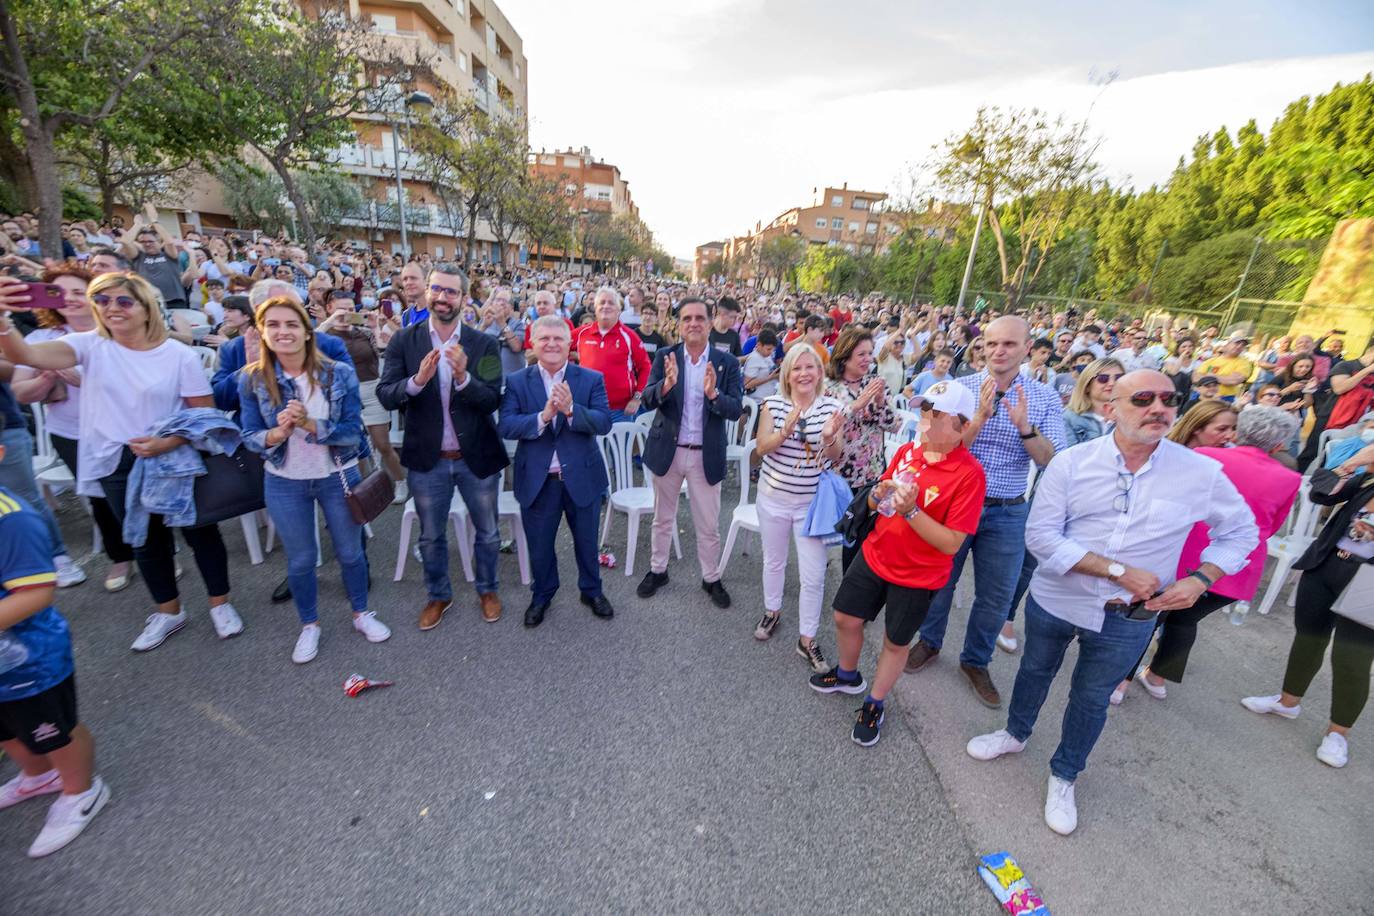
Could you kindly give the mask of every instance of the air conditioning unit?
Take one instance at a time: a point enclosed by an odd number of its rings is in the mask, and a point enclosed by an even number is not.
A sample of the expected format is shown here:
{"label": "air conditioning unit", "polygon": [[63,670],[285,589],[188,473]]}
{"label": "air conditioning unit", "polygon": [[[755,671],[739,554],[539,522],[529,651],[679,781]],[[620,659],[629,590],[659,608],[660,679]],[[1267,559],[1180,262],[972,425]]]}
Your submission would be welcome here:
{"label": "air conditioning unit", "polygon": [[384,234],[380,231],[375,231],[371,233],[371,240],[375,242],[380,242],[384,240]]}

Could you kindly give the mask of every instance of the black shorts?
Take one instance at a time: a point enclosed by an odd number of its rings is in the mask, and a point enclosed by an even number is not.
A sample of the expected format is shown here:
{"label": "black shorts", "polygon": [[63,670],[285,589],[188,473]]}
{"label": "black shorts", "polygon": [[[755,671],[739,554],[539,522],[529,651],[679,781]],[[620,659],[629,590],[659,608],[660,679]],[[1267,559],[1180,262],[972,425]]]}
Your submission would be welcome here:
{"label": "black shorts", "polygon": [[0,741],[18,740],[32,753],[42,755],[66,747],[71,741],[71,732],[78,724],[76,690],[73,674],[57,685],[28,698],[0,703]]}
{"label": "black shorts", "polygon": [[887,639],[895,645],[906,646],[914,639],[924,621],[935,590],[907,587],[887,582],[873,571],[860,551],[846,573],[834,597],[833,606],[837,612],[869,621],[875,620],[882,609],[886,606],[885,630]]}

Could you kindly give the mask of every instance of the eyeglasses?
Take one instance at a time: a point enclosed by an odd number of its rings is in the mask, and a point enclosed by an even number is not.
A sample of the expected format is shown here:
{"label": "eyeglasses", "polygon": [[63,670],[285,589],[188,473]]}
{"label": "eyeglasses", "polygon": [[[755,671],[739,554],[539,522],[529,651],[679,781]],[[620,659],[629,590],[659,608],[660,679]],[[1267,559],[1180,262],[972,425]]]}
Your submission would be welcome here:
{"label": "eyeglasses", "polygon": [[1140,408],[1145,408],[1153,404],[1157,397],[1164,407],[1176,408],[1183,402],[1183,395],[1174,390],[1168,392],[1140,391],[1132,393],[1127,400],[1134,406]]}
{"label": "eyeglasses", "polygon": [[129,310],[137,307],[140,303],[132,297],[128,296],[113,296],[101,293],[90,296],[92,303],[101,308],[106,308],[113,304],[120,309]]}
{"label": "eyeglasses", "polygon": [[1099,384],[1105,384],[1112,382],[1121,377],[1122,374],[1101,373],[1094,376],[1094,380]]}
{"label": "eyeglasses", "polygon": [[429,291],[436,296],[442,295],[452,297],[458,297],[462,295],[461,291],[457,289],[436,285],[431,285]]}
{"label": "eyeglasses", "polygon": [[1114,510],[1124,513],[1129,510],[1129,494],[1134,484],[1134,472],[1118,472],[1117,484],[1118,492],[1114,498],[1112,505]]}

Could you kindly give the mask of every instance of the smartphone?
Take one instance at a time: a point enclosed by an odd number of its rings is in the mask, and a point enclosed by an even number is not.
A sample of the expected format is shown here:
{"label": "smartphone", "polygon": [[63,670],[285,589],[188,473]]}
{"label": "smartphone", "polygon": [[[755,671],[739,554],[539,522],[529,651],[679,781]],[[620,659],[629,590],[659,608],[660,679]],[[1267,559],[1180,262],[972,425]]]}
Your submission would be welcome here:
{"label": "smartphone", "polygon": [[361,326],[366,324],[367,317],[365,313],[356,311],[347,313],[346,318],[348,324],[355,326]]}
{"label": "smartphone", "polygon": [[378,302],[384,316],[388,319],[393,318],[394,300],[389,298],[383,298]]}
{"label": "smartphone", "polygon": [[275,258],[263,258],[262,263],[270,267],[277,267],[282,263],[281,259]]}
{"label": "smartphone", "polygon": [[31,309],[61,309],[65,304],[65,298],[62,288],[55,284],[40,282],[29,282],[25,284],[31,301],[27,307]]}

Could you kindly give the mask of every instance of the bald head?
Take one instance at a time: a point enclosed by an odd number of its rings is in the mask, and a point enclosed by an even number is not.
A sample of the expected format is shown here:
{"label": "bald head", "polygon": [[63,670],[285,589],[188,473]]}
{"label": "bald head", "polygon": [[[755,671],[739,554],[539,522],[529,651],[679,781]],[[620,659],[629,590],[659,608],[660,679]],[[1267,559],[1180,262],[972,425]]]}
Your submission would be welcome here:
{"label": "bald head", "polygon": [[[1143,369],[1129,372],[1117,380],[1114,386],[1112,403],[1117,432],[1125,439],[1140,444],[1153,444],[1166,436],[1177,417],[1177,406],[1167,406],[1164,398],[1177,397],[1173,381],[1163,373],[1153,370]],[[1154,395],[1145,406],[1137,406],[1130,398],[1140,392]]]}
{"label": "bald head", "polygon": [[1003,390],[1019,372],[1022,364],[1029,355],[1031,340],[1029,324],[1022,318],[1014,316],[1005,316],[991,322],[982,334],[988,371],[997,381]]}

